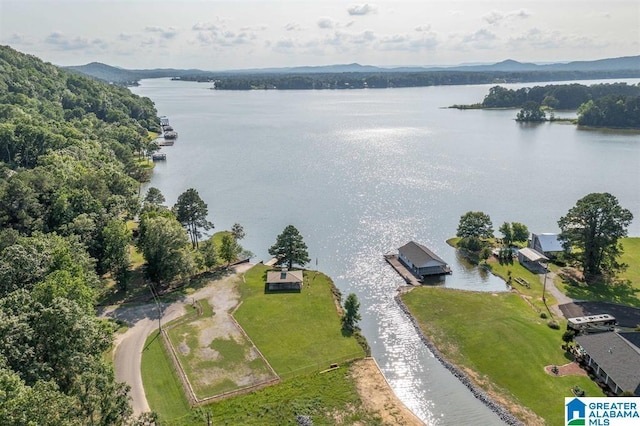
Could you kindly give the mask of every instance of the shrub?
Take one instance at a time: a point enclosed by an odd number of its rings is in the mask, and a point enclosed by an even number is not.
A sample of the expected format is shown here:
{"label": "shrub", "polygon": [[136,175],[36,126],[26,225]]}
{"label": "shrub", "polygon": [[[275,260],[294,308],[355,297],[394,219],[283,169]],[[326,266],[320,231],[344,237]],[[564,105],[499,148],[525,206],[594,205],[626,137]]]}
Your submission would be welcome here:
{"label": "shrub", "polygon": [[572,388],[572,391],[576,397],[582,397],[586,394],[585,393],[580,386],[576,385]]}
{"label": "shrub", "polygon": [[541,312],[540,314],[540,318],[545,319],[549,318],[548,317],[546,313],[545,312]]}
{"label": "shrub", "polygon": [[556,320],[552,320],[547,323],[547,325],[551,328],[557,330],[561,329],[559,324]]}
{"label": "shrub", "polygon": [[563,333],[562,340],[567,343],[572,342],[575,336],[575,332],[572,330],[568,330]]}

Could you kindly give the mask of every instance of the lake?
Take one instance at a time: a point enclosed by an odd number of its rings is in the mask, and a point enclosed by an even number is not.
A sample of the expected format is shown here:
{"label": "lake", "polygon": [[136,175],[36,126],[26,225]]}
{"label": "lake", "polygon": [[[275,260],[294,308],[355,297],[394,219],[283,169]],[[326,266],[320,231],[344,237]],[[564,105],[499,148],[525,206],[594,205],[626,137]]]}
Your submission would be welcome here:
{"label": "lake", "polygon": [[160,115],[168,116],[179,137],[174,146],[163,148],[168,160],[157,163],[150,185],[160,189],[171,206],[185,189],[195,188],[209,207],[209,218],[219,230],[230,229],[235,222],[242,224],[248,236],[240,243],[255,254],[254,261],[269,260],[268,249],[286,226],[292,224],[303,234],[312,261],[308,266],[329,274],[343,294],[356,293],[361,303],[361,327],[372,348],[372,352],[397,395],[421,418],[431,424],[501,424],[500,420],[447,371],[421,343],[414,329],[392,298],[403,281],[382,258],[412,239],[429,247],[450,264],[454,272],[438,285],[480,291],[504,291],[504,281],[465,264],[445,241],[455,235],[460,216],[470,210],[488,213],[496,230],[504,221],[525,223],[532,232],[558,232],[557,221],[581,198],[591,192],[611,192],[636,218],[629,229],[630,235],[640,236],[640,133],[579,130],[571,124],[549,123],[530,125],[515,123],[516,110],[460,110],[444,108],[453,104],[469,104],[481,101],[492,85],[337,91],[215,91],[207,84],[157,79],[143,81],[132,92],[153,99]]}

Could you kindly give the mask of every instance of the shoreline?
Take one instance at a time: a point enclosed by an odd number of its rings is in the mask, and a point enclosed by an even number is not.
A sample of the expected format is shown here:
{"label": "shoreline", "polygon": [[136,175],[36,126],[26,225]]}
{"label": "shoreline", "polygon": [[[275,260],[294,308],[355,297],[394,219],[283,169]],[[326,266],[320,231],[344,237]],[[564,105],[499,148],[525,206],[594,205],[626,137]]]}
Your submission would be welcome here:
{"label": "shoreline", "polygon": [[445,358],[435,345],[425,334],[421,329],[416,319],[410,312],[408,308],[401,299],[401,291],[393,298],[408,318],[414,327],[424,345],[431,351],[435,358],[461,382],[466,387],[470,390],[472,394],[497,415],[506,424],[512,426],[524,426],[524,424],[503,406],[494,400],[482,389],[473,382],[466,373]]}

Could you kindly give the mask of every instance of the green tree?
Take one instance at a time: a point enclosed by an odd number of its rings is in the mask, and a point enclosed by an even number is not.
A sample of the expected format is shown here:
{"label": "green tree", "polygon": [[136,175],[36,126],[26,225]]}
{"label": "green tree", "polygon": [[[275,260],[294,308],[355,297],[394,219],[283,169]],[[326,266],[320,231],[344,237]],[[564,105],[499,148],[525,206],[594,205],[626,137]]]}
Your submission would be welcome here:
{"label": "green tree", "polygon": [[246,234],[245,233],[243,226],[238,223],[236,223],[232,226],[231,233],[237,241],[238,241],[244,238]]}
{"label": "green tree", "polygon": [[194,270],[193,259],[188,251],[187,247],[189,240],[183,229],[169,211],[164,215],[143,215],[140,223],[138,245],[146,261],[145,271],[148,278],[154,282],[163,283],[169,282],[176,278],[189,276]]}
{"label": "green tree", "polygon": [[493,238],[493,229],[491,220],[488,215],[482,212],[476,212],[470,211],[461,216],[457,230],[457,236],[463,238],[468,238],[472,237],[481,238]]}
{"label": "green tree", "polygon": [[211,238],[203,242],[199,249],[201,252],[204,265],[209,271],[218,264],[218,251],[213,238]]}
{"label": "green tree", "polygon": [[530,234],[527,226],[521,223],[517,222],[512,222],[511,226],[512,230],[512,240],[518,242],[526,242],[528,239]]}
{"label": "green tree", "polygon": [[166,200],[164,196],[158,188],[154,187],[150,187],[147,191],[145,196],[144,201],[145,206],[148,205],[157,209],[161,207]]}
{"label": "green tree", "polygon": [[585,274],[593,276],[599,274],[604,270],[611,270],[617,268],[616,258],[622,251],[622,247],[617,241],[627,235],[627,228],[633,219],[632,213],[620,206],[616,197],[608,193],[591,193],[577,201],[576,205],[569,210],[567,214],[559,219],[558,225],[561,230],[559,238],[563,243],[565,249],[574,249]]}
{"label": "green tree", "polygon": [[227,267],[232,261],[236,260],[238,256],[242,250],[241,246],[237,242],[235,236],[231,233],[225,233],[222,237],[220,246],[219,251],[220,258],[227,263]]}
{"label": "green tree", "polygon": [[192,248],[197,248],[199,238],[201,235],[200,228],[207,230],[214,228],[214,224],[207,220],[208,208],[195,189],[190,188],[179,196],[177,201],[174,207],[174,211],[177,219],[182,225],[186,227],[192,243]]}
{"label": "green tree", "polygon": [[277,259],[277,265],[287,264],[289,268],[292,268],[293,264],[297,264],[303,266],[310,261],[308,254],[307,247],[303,240],[303,239],[298,230],[292,225],[288,225],[281,234],[278,235],[276,242],[273,246],[269,248],[269,254],[273,256]]}
{"label": "green tree", "polygon": [[513,240],[513,232],[511,224],[509,222],[505,222],[500,226],[501,227],[497,230],[503,234],[503,241],[505,245],[509,246]]}
{"label": "green tree", "polygon": [[359,311],[360,304],[357,297],[354,293],[350,293],[347,297],[344,304],[344,312],[342,318],[343,329],[351,334],[356,329],[357,323],[361,318]]}
{"label": "green tree", "polygon": [[103,270],[111,272],[113,277],[118,284],[121,290],[126,290],[130,263],[129,252],[129,244],[131,240],[131,233],[127,228],[126,224],[117,219],[111,219],[107,224],[102,231],[103,249],[103,254],[100,260]]}
{"label": "green tree", "polygon": [[521,122],[540,122],[545,121],[545,113],[542,109],[539,103],[532,101],[527,101],[523,106],[521,110],[517,114],[516,121]]}

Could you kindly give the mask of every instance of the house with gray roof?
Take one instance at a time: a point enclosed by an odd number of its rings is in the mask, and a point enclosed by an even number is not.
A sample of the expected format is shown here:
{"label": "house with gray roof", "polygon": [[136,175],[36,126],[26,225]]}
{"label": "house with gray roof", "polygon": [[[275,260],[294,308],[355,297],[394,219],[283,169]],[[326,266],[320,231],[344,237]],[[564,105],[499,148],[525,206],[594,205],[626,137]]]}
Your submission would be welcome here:
{"label": "house with gray roof", "polygon": [[532,233],[531,240],[529,244],[529,247],[538,252],[543,254],[548,257],[551,256],[551,257],[556,256],[561,253],[565,251],[559,238],[559,234],[551,233],[544,233],[538,234]]}
{"label": "house with gray roof", "polygon": [[398,258],[403,265],[413,274],[420,278],[431,275],[451,274],[451,270],[446,262],[426,247],[413,241],[411,241],[398,249]]}
{"label": "house with gray roof", "polygon": [[575,340],[578,345],[578,352],[585,364],[593,370],[597,380],[606,385],[616,394],[628,391],[640,397],[640,332],[607,332],[605,333],[589,334],[576,336]]}
{"label": "house with gray roof", "polygon": [[285,268],[279,271],[268,271],[266,283],[268,291],[280,291],[284,290],[295,291],[301,291],[303,283],[303,271],[290,271]]}

